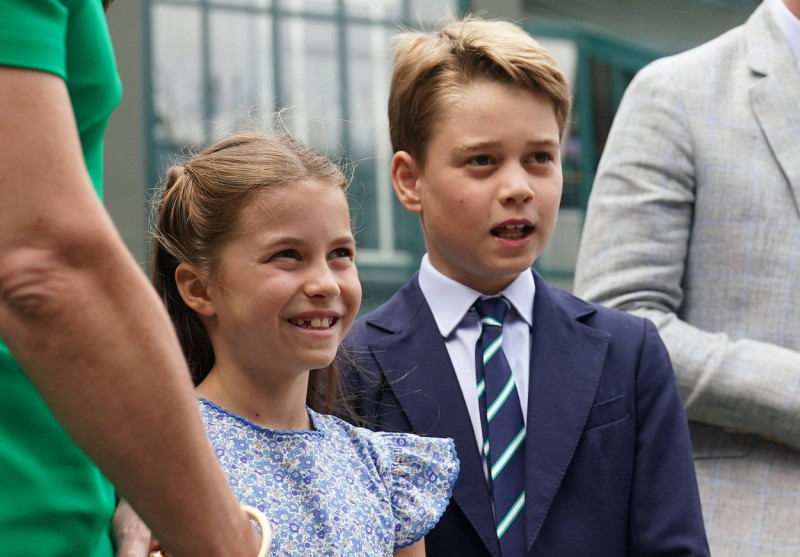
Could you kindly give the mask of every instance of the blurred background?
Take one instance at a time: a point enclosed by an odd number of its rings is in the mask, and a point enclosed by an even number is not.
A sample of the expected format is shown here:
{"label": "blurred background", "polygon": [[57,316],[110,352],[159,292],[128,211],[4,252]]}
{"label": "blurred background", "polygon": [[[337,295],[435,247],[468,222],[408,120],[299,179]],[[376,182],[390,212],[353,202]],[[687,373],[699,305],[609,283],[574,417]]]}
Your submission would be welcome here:
{"label": "blurred background", "polygon": [[289,106],[287,124],[293,133],[322,152],[355,164],[350,194],[358,245],[358,263],[364,290],[363,313],[385,301],[417,269],[424,245],[418,221],[395,201],[389,178],[390,148],[386,107],[391,69],[391,38],[401,26],[428,29],[449,14],[475,13],[517,21],[553,53],[572,84],[575,108],[563,142],[564,191],[557,229],[550,245],[534,266],[551,282],[570,291],[584,211],[599,157],[621,96],[635,73],[651,60],[692,48],[744,22],[760,1],[750,0],[117,0],[107,14],[124,88],[123,101],[112,118],[106,138],[105,202],[129,249],[146,269],[149,199],[164,170],[185,147],[205,145],[232,131],[269,129],[274,112]]}

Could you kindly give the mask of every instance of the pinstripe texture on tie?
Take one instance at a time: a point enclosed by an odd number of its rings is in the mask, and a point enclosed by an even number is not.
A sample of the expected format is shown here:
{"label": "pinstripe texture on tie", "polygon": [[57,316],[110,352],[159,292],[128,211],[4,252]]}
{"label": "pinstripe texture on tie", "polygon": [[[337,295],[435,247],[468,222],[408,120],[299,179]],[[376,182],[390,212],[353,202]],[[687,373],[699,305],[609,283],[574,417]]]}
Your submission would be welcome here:
{"label": "pinstripe texture on tie", "polygon": [[525,427],[519,399],[511,369],[502,349],[503,322],[510,305],[504,297],[479,299],[474,306],[481,320],[482,330],[476,349],[476,376],[484,439],[483,453],[489,470],[489,483],[493,499],[498,536],[503,556],[523,555],[525,550],[524,507],[525,503],[524,482],[524,461]]}

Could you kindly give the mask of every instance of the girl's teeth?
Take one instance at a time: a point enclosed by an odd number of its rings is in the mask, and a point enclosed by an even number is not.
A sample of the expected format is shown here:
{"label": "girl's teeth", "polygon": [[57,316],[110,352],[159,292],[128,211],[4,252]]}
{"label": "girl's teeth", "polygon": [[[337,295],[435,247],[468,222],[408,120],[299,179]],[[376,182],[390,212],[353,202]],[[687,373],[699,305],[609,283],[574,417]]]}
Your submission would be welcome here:
{"label": "girl's teeth", "polygon": [[326,318],[314,317],[310,319],[305,319],[295,320],[291,321],[296,325],[301,327],[312,328],[326,328],[330,327],[333,321],[333,318]]}

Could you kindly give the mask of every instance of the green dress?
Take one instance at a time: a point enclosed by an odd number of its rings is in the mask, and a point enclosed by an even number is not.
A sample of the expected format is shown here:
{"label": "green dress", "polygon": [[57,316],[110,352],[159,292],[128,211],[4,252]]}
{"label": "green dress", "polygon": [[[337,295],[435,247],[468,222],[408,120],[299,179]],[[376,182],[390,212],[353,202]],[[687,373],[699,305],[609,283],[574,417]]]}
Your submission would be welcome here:
{"label": "green dress", "polygon": [[[114,505],[114,490],[108,481],[66,434],[0,339],[0,555],[19,555],[107,557],[112,555],[109,527]],[[101,196],[102,162],[102,141],[108,118],[120,99],[121,88],[101,0],[0,0],[0,65],[22,67],[56,74],[65,80],[73,106],[88,171],[97,192]]]}

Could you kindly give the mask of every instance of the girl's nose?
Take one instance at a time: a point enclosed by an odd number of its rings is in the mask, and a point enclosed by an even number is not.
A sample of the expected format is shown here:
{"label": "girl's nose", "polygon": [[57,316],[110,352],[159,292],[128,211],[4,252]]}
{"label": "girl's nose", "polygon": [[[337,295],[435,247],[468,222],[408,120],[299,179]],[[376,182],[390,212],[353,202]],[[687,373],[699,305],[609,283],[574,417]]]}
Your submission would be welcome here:
{"label": "girl's nose", "polygon": [[305,288],[306,295],[312,297],[316,296],[329,297],[340,295],[340,288],[339,283],[335,274],[325,262],[325,264],[315,265],[309,268],[306,279]]}

